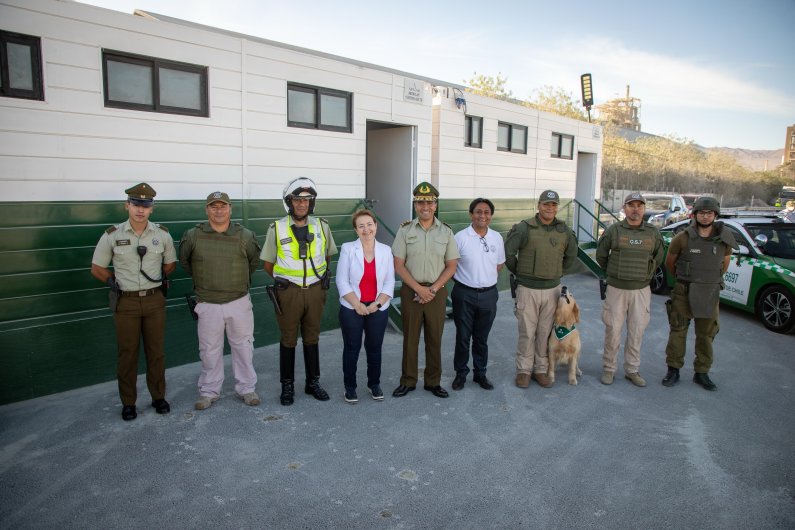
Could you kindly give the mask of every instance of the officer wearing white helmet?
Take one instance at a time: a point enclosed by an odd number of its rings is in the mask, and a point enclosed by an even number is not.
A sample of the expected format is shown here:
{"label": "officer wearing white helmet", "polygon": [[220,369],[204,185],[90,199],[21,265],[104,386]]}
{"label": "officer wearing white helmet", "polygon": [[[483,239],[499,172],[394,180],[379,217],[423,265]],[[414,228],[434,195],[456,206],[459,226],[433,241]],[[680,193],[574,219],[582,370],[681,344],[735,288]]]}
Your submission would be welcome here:
{"label": "officer wearing white helmet", "polygon": [[330,399],[327,393],[320,385],[319,350],[318,345],[322,314],[330,279],[328,272],[329,258],[338,252],[327,221],[312,215],[317,197],[317,189],[314,182],[307,178],[299,178],[288,182],[283,191],[284,205],[288,215],[270,225],[260,257],[264,262],[264,270],[275,279],[276,294],[281,312],[276,314],[281,335],[280,344],[280,358],[281,404],[286,406],[294,404],[294,374],[295,354],[299,330],[302,339],[306,378],[305,392],[322,401]]}

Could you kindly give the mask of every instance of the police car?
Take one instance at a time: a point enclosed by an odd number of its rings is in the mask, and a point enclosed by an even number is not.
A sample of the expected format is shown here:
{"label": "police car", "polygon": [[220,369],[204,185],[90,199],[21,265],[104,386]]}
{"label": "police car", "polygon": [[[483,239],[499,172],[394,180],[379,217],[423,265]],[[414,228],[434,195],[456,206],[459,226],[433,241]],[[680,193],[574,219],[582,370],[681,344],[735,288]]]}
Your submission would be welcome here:
{"label": "police car", "polygon": [[[724,211],[720,218],[731,231],[740,247],[733,255],[728,269],[724,276],[725,289],[720,294],[721,302],[756,314],[767,328],[777,333],[789,333],[795,331],[795,224],[775,216],[744,215],[740,212]],[[663,267],[657,269],[651,283],[652,292],[662,293],[674,284],[674,279]],[[661,229],[666,251],[674,235],[687,227],[690,221],[683,221]]]}

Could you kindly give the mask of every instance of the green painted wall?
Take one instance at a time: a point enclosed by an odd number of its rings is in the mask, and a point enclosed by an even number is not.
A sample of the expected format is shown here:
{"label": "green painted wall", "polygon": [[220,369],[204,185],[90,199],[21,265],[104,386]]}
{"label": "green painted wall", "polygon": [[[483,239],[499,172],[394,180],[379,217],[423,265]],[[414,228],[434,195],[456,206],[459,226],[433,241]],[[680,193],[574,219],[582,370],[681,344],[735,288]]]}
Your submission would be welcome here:
{"label": "green painted wall", "polygon": [[[90,275],[90,263],[94,248],[103,230],[126,219],[123,201],[1,203],[4,215],[0,221],[0,405],[115,379],[116,350],[112,316],[107,307],[107,289]],[[167,303],[166,359],[168,367],[198,361],[198,348],[194,323],[187,310],[183,296],[191,291],[191,282],[179,266],[173,276]],[[203,201],[158,201],[151,219],[166,226],[177,243],[184,230],[205,219]],[[255,345],[261,346],[278,342],[278,333],[272,308],[263,289],[271,280],[261,269],[253,275],[251,291],[255,315]],[[285,214],[279,200],[234,201],[233,218],[253,230],[262,245],[269,223]],[[315,214],[328,219],[338,246],[355,238],[349,216],[359,205],[359,199],[319,200]],[[497,199],[493,228],[505,234],[515,222],[534,213],[534,200]],[[468,200],[441,200],[438,215],[456,231],[468,226]],[[337,328],[337,288],[333,283],[324,312],[323,329]],[[570,207],[561,207],[561,217],[570,219]],[[499,288],[507,288],[507,277],[503,272]],[[145,368],[141,353],[140,370]]]}

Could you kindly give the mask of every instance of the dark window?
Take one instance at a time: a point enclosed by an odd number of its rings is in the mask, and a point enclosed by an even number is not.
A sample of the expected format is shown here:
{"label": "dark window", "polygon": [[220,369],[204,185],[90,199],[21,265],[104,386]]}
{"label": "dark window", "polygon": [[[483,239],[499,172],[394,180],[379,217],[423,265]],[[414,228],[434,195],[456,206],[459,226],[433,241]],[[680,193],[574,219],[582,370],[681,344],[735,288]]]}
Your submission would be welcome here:
{"label": "dark window", "polygon": [[551,142],[551,156],[554,158],[573,159],[573,151],[574,137],[575,136],[557,133],[552,133]]}
{"label": "dark window", "polygon": [[39,100],[44,100],[41,61],[41,51],[40,38],[32,36],[0,31],[0,96]]}
{"label": "dark window", "polygon": [[325,88],[290,83],[287,87],[287,116],[288,126],[346,132],[352,132],[352,93]]}
{"label": "dark window", "polygon": [[477,148],[482,148],[482,124],[483,120],[481,117],[469,116],[465,116],[465,146]]}
{"label": "dark window", "polygon": [[525,154],[527,151],[527,127],[503,122],[498,122],[498,128],[497,147],[498,151],[507,151]]}
{"label": "dark window", "polygon": [[208,78],[207,67],[112,51],[103,51],[103,78],[105,106],[147,111],[208,117],[209,113],[208,96]]}

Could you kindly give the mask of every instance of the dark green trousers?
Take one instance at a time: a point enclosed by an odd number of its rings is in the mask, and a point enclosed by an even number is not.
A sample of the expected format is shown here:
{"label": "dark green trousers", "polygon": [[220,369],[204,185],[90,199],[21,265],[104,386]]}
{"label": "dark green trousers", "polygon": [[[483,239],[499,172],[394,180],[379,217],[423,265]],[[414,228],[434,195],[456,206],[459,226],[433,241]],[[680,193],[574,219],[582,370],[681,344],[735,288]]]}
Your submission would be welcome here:
{"label": "dark green trousers", "polygon": [[442,372],[441,363],[441,343],[446,315],[446,305],[447,291],[445,287],[439,290],[432,301],[426,304],[420,304],[413,301],[414,291],[404,284],[401,288],[400,293],[401,301],[400,305],[403,327],[403,351],[401,384],[410,387],[416,386],[418,378],[418,355],[420,334],[424,331],[425,349],[425,357],[424,386],[439,386]]}
{"label": "dark green trousers", "polygon": [[666,348],[666,364],[670,367],[679,369],[683,367],[686,350],[686,341],[691,318],[694,322],[696,338],[695,343],[695,354],[694,369],[696,373],[709,373],[713,360],[713,341],[719,330],[718,308],[715,309],[714,318],[693,318],[688,297],[688,286],[681,283],[676,283],[671,293],[671,299],[666,304],[670,328],[668,342]]}

